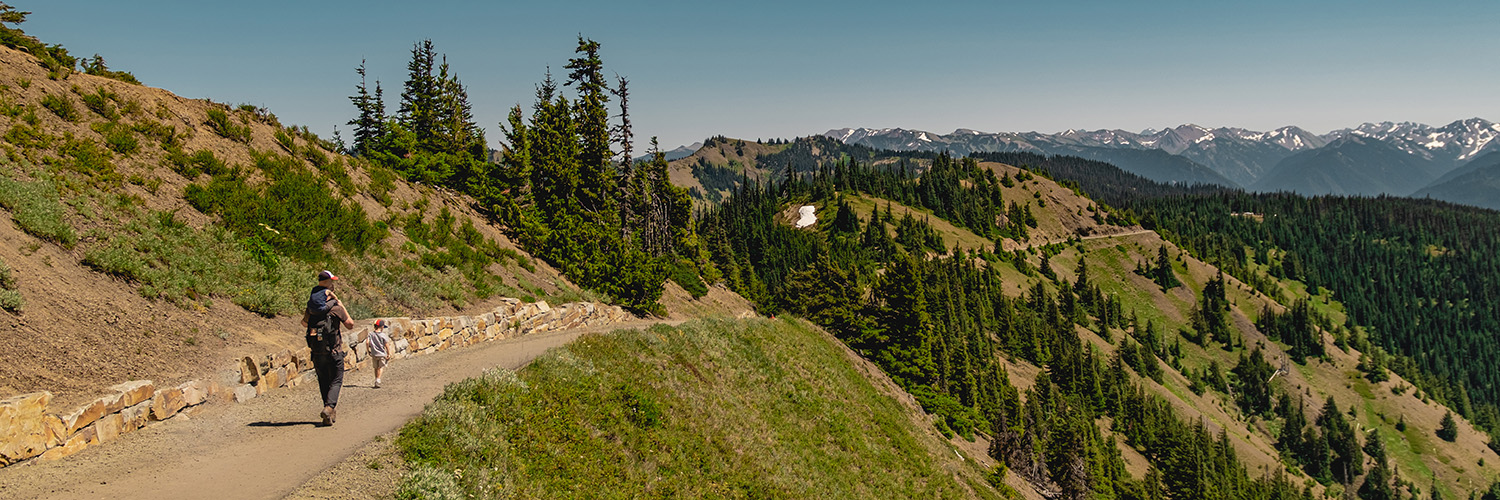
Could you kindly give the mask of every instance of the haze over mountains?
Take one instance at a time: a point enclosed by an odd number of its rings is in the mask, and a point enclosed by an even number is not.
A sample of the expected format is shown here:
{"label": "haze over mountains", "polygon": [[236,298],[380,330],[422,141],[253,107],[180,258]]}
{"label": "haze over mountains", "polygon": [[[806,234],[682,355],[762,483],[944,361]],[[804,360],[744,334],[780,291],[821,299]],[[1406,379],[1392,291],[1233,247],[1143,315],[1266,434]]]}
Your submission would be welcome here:
{"label": "haze over mountains", "polygon": [[1159,130],[1069,130],[1061,133],[1017,132],[988,133],[963,128],[946,135],[918,130],[854,128],[832,129],[823,135],[847,143],[901,151],[949,151],[960,156],[979,152],[1020,151],[1078,156],[1112,163],[1129,171],[1160,182],[1211,183],[1262,191],[1291,191],[1303,194],[1321,194],[1426,196],[1474,205],[1476,199],[1495,209],[1500,202],[1500,188],[1470,180],[1461,199],[1455,198],[1458,186],[1442,187],[1466,172],[1493,179],[1500,175],[1500,167],[1477,173],[1490,163],[1500,163],[1500,157],[1484,156],[1500,150],[1500,125],[1475,117],[1437,127],[1411,122],[1367,123],[1318,135],[1292,125],[1265,132],[1232,127],[1208,128],[1190,124]]}

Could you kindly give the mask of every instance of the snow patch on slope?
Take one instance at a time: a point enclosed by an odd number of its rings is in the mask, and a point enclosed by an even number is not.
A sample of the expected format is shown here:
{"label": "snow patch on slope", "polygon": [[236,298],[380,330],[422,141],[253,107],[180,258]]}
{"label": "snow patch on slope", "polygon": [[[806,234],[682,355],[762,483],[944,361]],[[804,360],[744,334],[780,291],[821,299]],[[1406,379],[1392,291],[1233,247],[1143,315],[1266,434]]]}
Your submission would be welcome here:
{"label": "snow patch on slope", "polygon": [[795,228],[804,228],[816,224],[817,220],[815,213],[816,208],[815,206],[807,205],[799,208],[799,219],[795,224]]}

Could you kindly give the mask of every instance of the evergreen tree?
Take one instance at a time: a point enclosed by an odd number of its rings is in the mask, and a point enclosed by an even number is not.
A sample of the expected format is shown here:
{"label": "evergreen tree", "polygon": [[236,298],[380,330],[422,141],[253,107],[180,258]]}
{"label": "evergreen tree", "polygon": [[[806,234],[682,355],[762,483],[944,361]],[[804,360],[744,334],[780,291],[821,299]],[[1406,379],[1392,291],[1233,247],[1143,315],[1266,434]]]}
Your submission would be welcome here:
{"label": "evergreen tree", "polygon": [[1303,410],[1303,401],[1300,395],[1294,404],[1287,395],[1283,392],[1278,407],[1283,423],[1276,445],[1278,450],[1295,457],[1300,457],[1305,447],[1303,436],[1303,431],[1307,424],[1306,416]]}
{"label": "evergreen tree", "polygon": [[1181,284],[1173,270],[1170,257],[1165,246],[1160,246],[1158,250],[1158,255],[1155,266],[1152,270],[1153,281],[1164,290],[1168,290]]}
{"label": "evergreen tree", "polygon": [[398,120],[405,129],[412,134],[417,149],[426,152],[434,151],[439,129],[439,108],[442,97],[442,83],[434,72],[437,56],[433,43],[429,38],[414,44],[411,50],[411,59],[408,64],[408,77],[404,85],[399,109]]}
{"label": "evergreen tree", "polygon": [[621,172],[621,177],[626,178],[632,177],[630,171],[635,161],[633,157],[633,132],[632,123],[629,116],[629,98],[628,79],[617,75],[617,86],[609,91],[619,99],[619,124],[613,128],[612,135],[621,148],[619,164],[625,169]]}
{"label": "evergreen tree", "polygon": [[1447,411],[1441,421],[1439,427],[1436,431],[1436,434],[1439,438],[1449,442],[1455,442],[1458,430],[1456,422],[1451,411]]}
{"label": "evergreen tree", "polygon": [[358,156],[367,156],[384,135],[385,116],[383,104],[380,100],[377,81],[377,93],[372,95],[367,89],[366,82],[366,61],[362,60],[360,66],[355,69],[361,80],[356,88],[356,93],[349,98],[356,108],[357,116],[346,124],[354,127],[354,141],[352,153]]}
{"label": "evergreen tree", "polygon": [[1339,410],[1331,395],[1325,403],[1316,422],[1321,427],[1330,452],[1329,469],[1332,479],[1344,484],[1349,484],[1363,472],[1363,454],[1351,425]]}
{"label": "evergreen tree", "polygon": [[896,381],[907,387],[932,384],[935,367],[931,352],[931,318],[928,312],[926,294],[918,262],[911,255],[901,254],[893,260],[875,290],[874,295],[876,300],[875,311],[884,330],[885,345],[877,355],[877,359]]}
{"label": "evergreen tree", "polygon": [[1232,369],[1236,382],[1235,401],[1247,415],[1259,415],[1267,413],[1272,409],[1272,389],[1270,385],[1270,379],[1275,370],[1270,364],[1265,361],[1259,349],[1253,349],[1247,354],[1242,352],[1237,365]]}
{"label": "evergreen tree", "polygon": [[603,63],[599,55],[600,43],[579,36],[576,51],[577,57],[570,59],[565,68],[570,71],[566,85],[576,87],[578,100],[573,110],[580,145],[578,160],[581,183],[576,194],[580,205],[592,219],[604,224],[617,224],[615,213],[617,173],[611,148],[613,142],[607,106],[610,90],[603,75]]}

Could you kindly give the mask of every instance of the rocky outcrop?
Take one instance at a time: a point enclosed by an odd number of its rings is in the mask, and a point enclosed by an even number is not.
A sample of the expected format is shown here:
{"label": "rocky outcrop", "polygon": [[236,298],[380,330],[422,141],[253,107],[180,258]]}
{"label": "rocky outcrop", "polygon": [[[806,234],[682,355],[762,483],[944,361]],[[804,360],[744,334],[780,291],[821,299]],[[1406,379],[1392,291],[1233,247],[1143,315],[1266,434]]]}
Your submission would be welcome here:
{"label": "rocky outcrop", "polygon": [[[110,387],[107,395],[65,413],[55,413],[48,407],[53,395],[45,391],[0,399],[0,467],[28,460],[57,460],[110,441],[154,423],[170,419],[191,407],[215,402],[240,403],[278,389],[316,382],[309,349],[305,348],[255,356],[242,356],[213,376],[163,388],[148,380],[129,381]],[[523,303],[515,299],[506,299],[497,309],[478,316],[431,318],[385,318],[396,350],[394,358],[408,358],[488,341],[524,336],[533,333],[623,322],[633,317],[620,307],[594,303],[571,303],[553,307],[545,302]],[[350,349],[345,359],[345,370],[360,370],[371,362],[366,344],[373,319],[344,333],[343,343]]]}

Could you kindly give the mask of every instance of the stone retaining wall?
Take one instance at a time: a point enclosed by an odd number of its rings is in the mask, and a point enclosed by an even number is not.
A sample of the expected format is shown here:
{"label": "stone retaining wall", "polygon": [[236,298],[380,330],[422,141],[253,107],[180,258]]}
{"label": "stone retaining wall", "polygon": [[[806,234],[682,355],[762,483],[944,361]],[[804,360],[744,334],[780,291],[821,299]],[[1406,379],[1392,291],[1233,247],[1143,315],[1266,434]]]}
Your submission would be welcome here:
{"label": "stone retaining wall", "polygon": [[[258,356],[245,356],[232,362],[233,366],[209,378],[194,380],[173,387],[161,387],[148,380],[129,381],[110,387],[110,394],[67,413],[50,413],[51,393],[45,391],[0,399],[0,467],[32,459],[55,460],[75,454],[83,449],[116,440],[119,436],[178,415],[184,408],[214,402],[242,402],[280,388],[316,382],[308,347]],[[505,303],[493,311],[478,316],[417,319],[407,318],[386,318],[391,325],[387,330],[396,346],[395,358],[406,358],[492,340],[523,336],[531,333],[616,323],[633,318],[620,307],[594,303],[571,303],[551,308],[546,302],[523,303],[515,299],[505,299]],[[366,340],[373,321],[361,321],[361,325],[344,333],[344,341],[351,349],[345,361],[345,370],[359,370],[370,363]]]}

